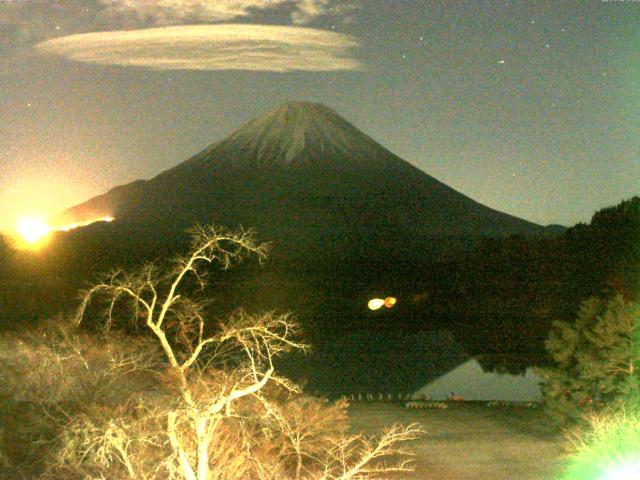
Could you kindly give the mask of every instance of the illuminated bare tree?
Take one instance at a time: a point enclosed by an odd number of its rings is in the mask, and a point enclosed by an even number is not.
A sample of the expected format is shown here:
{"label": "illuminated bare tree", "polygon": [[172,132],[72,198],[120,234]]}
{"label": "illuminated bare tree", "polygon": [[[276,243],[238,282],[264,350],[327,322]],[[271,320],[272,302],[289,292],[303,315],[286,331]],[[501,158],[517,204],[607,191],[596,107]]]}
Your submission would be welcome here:
{"label": "illuminated bare tree", "polygon": [[[205,323],[205,303],[195,300],[194,289],[205,288],[208,266],[216,261],[224,270],[249,256],[266,257],[267,245],[257,243],[252,232],[242,231],[231,233],[215,227],[201,227],[194,230],[192,247],[188,256],[177,258],[166,272],[151,263],[134,272],[115,271],[85,291],[75,318],[79,325],[89,315],[91,302],[99,299],[105,306],[102,324],[107,335],[126,312],[137,327],[147,329],[159,345],[168,365],[160,377],[162,387],[151,393],[133,394],[129,400],[110,409],[98,408],[74,417],[64,430],[60,445],[50,462],[49,477],[63,474],[67,478],[121,478],[144,479],[156,478],[196,480],[316,478],[330,479],[375,478],[381,471],[407,471],[406,452],[391,447],[398,442],[413,439],[421,431],[414,425],[387,431],[377,443],[345,434],[344,429],[326,428],[321,421],[316,425],[304,424],[305,413],[278,407],[275,396],[300,394],[297,385],[275,374],[274,358],[286,352],[307,348],[299,339],[299,326],[290,316],[271,313],[255,315],[240,310],[213,328]],[[387,466],[377,460],[397,453],[403,457],[398,464]],[[308,413],[317,407],[302,406]]]}
{"label": "illuminated bare tree", "polygon": [[[417,423],[404,427],[397,425],[390,426],[378,437],[369,438],[359,435],[343,437],[336,442],[323,458],[324,466],[322,475],[318,476],[318,480],[387,479],[392,474],[413,471],[412,453],[398,445],[405,442],[417,439],[424,431]],[[387,463],[390,458],[400,459],[395,463]]]}
{"label": "illuminated bare tree", "polygon": [[[338,402],[329,408],[311,400],[311,404],[304,405],[299,402],[286,405],[280,408],[273,404],[265,404],[265,409],[278,426],[277,430],[287,438],[287,449],[282,453],[292,455],[295,459],[295,470],[294,479],[339,480],[368,479],[368,480],[389,478],[389,474],[413,471],[412,452],[403,448],[399,445],[416,439],[424,432],[418,424],[412,424],[405,427],[393,425],[384,430],[380,436],[369,437],[358,434],[352,435],[345,431],[330,432],[337,424],[331,421],[345,412],[346,402]],[[283,478],[266,475],[260,478]]]}

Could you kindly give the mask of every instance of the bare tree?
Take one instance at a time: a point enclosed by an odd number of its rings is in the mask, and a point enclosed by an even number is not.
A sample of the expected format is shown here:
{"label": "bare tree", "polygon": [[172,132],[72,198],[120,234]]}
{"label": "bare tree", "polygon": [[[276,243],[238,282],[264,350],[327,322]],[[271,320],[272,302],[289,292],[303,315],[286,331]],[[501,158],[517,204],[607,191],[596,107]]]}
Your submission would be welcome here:
{"label": "bare tree", "polygon": [[158,366],[158,349],[146,339],[120,335],[116,331],[102,338],[79,331],[67,317],[59,316],[43,322],[36,328],[0,337],[4,355],[0,353],[0,394],[4,394],[17,401],[35,403],[51,407],[61,403],[77,402],[92,403],[98,400],[116,401],[113,395],[122,395],[126,389],[124,383],[135,383],[139,389],[142,374],[155,371]]}
{"label": "bare tree", "polygon": [[[417,423],[405,427],[394,425],[390,426],[378,437],[369,438],[361,435],[354,435],[341,438],[327,453],[323,460],[324,464],[323,473],[317,480],[387,479],[392,473],[400,473],[413,471],[412,453],[398,445],[405,442],[417,439],[424,431]],[[393,463],[386,463],[391,459],[400,459]]]}
{"label": "bare tree", "polygon": [[[397,425],[390,426],[379,436],[368,437],[360,434],[349,434],[347,429],[340,429],[343,424],[334,420],[346,414],[347,401],[339,401],[329,407],[317,399],[307,398],[302,402],[291,402],[280,407],[273,403],[265,404],[265,410],[277,425],[276,430],[282,433],[287,439],[287,447],[281,453],[281,457],[294,456],[295,463],[294,479],[341,480],[389,478],[392,473],[400,473],[413,471],[412,452],[400,447],[402,443],[416,439],[424,432],[418,424],[412,424],[404,427]],[[283,476],[263,475],[261,479],[275,479]]]}
{"label": "bare tree", "polygon": [[[119,323],[119,316],[129,308],[134,325],[147,330],[158,343],[167,366],[160,376],[162,388],[136,395],[110,409],[102,407],[75,416],[65,429],[48,473],[51,477],[62,474],[67,478],[99,478],[112,477],[138,479],[158,478],[195,480],[315,478],[330,480],[376,478],[383,472],[409,470],[405,451],[395,448],[398,442],[414,439],[420,430],[416,425],[389,430],[377,441],[347,435],[344,428],[324,428],[321,421],[315,428],[302,422],[305,413],[279,407],[275,396],[300,394],[297,385],[275,373],[274,357],[293,350],[306,350],[306,345],[299,341],[300,327],[289,315],[270,313],[255,315],[239,310],[212,329],[206,324],[204,302],[197,301],[192,287],[205,288],[208,265],[218,262],[224,270],[252,254],[261,260],[266,257],[267,245],[257,243],[251,231],[230,232],[214,227],[200,227],[194,230],[192,248],[187,256],[176,259],[165,272],[152,263],[132,272],[115,271],[84,292],[75,318],[78,325],[88,316],[90,304],[95,299],[106,305],[102,323],[107,334]],[[378,461],[396,455],[403,457],[397,464],[388,465]],[[125,366],[137,358],[130,355],[118,360]]]}

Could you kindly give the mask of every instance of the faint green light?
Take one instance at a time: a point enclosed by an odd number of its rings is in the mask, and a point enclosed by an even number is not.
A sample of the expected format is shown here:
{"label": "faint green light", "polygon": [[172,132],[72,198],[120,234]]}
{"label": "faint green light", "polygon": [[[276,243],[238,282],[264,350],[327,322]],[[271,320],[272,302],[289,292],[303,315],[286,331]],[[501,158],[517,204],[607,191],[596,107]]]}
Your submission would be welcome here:
{"label": "faint green light", "polygon": [[564,470],[561,480],[640,480],[640,417],[637,408],[622,409],[618,412],[591,417],[589,432],[574,438],[576,448]]}

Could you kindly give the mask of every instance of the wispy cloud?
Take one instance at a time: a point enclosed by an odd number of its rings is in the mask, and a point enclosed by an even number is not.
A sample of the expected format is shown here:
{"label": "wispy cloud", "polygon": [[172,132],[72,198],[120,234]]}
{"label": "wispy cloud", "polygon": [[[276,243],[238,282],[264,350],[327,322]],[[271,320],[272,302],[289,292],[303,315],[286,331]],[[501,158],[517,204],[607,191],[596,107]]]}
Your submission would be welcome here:
{"label": "wispy cloud", "polygon": [[325,16],[328,12],[331,4],[331,0],[299,0],[297,4],[296,10],[292,12],[291,16],[294,23],[299,24],[305,24],[320,16]]}
{"label": "wispy cloud", "polygon": [[294,24],[307,24],[318,18],[328,16],[334,17],[345,13],[345,6],[349,7],[352,3],[344,0],[98,0],[104,4],[112,15],[128,18],[135,17],[139,19],[153,22],[157,25],[166,25],[178,23],[208,22],[229,21],[250,16],[261,11],[271,11],[283,8]]}
{"label": "wispy cloud", "polygon": [[350,21],[354,11],[354,2],[342,0],[54,0],[0,0],[0,54],[21,46],[28,46],[44,39],[80,33],[110,30],[124,30],[173,25],[249,21],[263,23],[260,17],[266,15],[280,24],[308,25],[325,19],[337,23]]}
{"label": "wispy cloud", "polygon": [[295,8],[291,13],[291,18],[294,24],[308,24],[319,18],[330,18],[331,20],[343,23],[350,23],[353,19],[355,14],[360,8],[360,4],[356,2],[328,0],[297,0],[295,3]]}
{"label": "wispy cloud", "polygon": [[277,8],[291,2],[287,0],[98,0],[107,7],[107,12],[113,16],[151,22],[157,25],[163,25],[190,22],[213,22],[228,21],[249,16],[259,10],[269,10]]}
{"label": "wispy cloud", "polygon": [[71,60],[103,65],[133,66],[161,70],[240,70],[285,72],[298,70],[319,71],[354,70],[361,67],[350,53],[359,44],[352,38],[343,34],[310,28],[245,24],[223,24],[219,25],[187,25],[136,30],[96,32],[56,38],[39,43],[36,48],[42,52],[60,55]]}

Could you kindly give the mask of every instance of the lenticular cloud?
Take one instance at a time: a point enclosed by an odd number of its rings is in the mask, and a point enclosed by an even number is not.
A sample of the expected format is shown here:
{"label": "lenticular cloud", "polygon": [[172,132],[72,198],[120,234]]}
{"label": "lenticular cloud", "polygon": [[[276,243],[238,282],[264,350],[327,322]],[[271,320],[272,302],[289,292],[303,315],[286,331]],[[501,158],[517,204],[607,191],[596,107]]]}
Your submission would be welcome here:
{"label": "lenticular cloud", "polygon": [[351,36],[310,28],[247,24],[219,24],[215,25],[189,25],[137,30],[96,32],[55,38],[40,43],[35,47],[44,52],[56,54],[75,61],[104,65],[134,66],[159,70],[240,70],[281,72],[294,71],[326,71],[355,70],[360,68],[359,62],[352,57],[351,52],[358,44]]}

